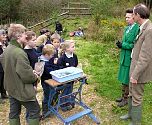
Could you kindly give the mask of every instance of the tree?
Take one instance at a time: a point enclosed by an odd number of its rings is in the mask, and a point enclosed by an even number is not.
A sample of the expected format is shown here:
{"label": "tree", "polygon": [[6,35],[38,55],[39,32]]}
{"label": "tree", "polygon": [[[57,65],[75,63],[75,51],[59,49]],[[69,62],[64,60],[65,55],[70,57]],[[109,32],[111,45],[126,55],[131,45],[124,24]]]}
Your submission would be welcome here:
{"label": "tree", "polygon": [[144,0],[144,2],[149,9],[151,9],[152,7],[152,0]]}
{"label": "tree", "polygon": [[0,16],[1,20],[6,20],[8,18],[13,19],[17,19],[18,17],[18,8],[21,1],[22,0],[0,0]]}

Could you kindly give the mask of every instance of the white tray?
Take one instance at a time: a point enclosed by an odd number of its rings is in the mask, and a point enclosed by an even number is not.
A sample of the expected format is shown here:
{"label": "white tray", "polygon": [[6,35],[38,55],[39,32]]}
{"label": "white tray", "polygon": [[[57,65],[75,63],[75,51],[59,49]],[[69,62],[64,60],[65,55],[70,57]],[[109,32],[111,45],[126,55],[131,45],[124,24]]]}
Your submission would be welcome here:
{"label": "white tray", "polygon": [[83,70],[79,68],[73,67],[69,67],[62,69],[53,71],[49,73],[52,75],[52,79],[56,80],[58,82],[64,82],[78,78],[82,76],[83,76]]}

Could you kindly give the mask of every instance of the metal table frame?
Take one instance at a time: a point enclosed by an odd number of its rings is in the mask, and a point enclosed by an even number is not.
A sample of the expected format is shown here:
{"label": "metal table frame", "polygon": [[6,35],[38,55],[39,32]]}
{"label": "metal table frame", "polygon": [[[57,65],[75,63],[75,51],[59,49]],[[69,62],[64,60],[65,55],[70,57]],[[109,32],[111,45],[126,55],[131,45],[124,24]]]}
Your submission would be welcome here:
{"label": "metal table frame", "polygon": [[[86,105],[82,102],[82,88],[83,86],[86,82],[86,77],[84,76],[82,77],[68,81],[64,82],[65,83],[60,83],[52,79],[46,80],[45,82],[50,85],[50,87],[51,91],[49,95],[48,106],[48,111],[45,115],[44,117],[46,117],[50,114],[52,113],[58,117],[64,124],[65,125],[70,125],[71,122],[86,115],[88,116],[98,124],[100,124],[100,122],[95,116],[93,113],[92,109],[91,109]],[[61,103],[61,99],[64,98],[74,98],[74,103],[77,105],[81,106],[83,109],[83,111],[77,113],[70,116],[66,118],[64,118],[59,112],[59,110],[60,106],[64,103]],[[56,104],[57,105],[53,105],[51,104],[53,99],[52,97],[58,92],[62,90],[69,85],[66,83],[68,83],[72,81],[76,81],[75,80],[79,81],[80,84],[77,90],[78,91],[76,91],[64,96],[61,96],[61,94],[58,95],[58,100]],[[52,91],[53,89],[53,93]]]}

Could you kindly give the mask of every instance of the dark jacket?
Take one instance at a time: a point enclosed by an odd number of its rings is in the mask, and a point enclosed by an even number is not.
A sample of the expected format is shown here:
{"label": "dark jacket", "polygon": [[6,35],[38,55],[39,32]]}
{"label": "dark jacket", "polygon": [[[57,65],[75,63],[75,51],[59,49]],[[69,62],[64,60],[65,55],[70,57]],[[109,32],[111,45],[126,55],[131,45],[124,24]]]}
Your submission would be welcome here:
{"label": "dark jacket", "polygon": [[51,64],[50,61],[46,59],[45,58],[42,54],[40,57],[40,61],[41,61],[45,62],[44,69],[43,73],[41,77],[41,81],[44,82],[44,81],[52,78],[51,74],[50,73],[50,72],[55,70],[54,69],[52,66],[52,62]]}
{"label": "dark jacket", "polygon": [[73,57],[68,58],[66,55],[67,54],[63,54],[58,60],[57,65],[58,63],[58,66],[60,69],[73,66],[73,67],[77,67],[78,63],[78,59],[76,54],[73,54]]}
{"label": "dark jacket", "polygon": [[34,70],[35,65],[36,61],[37,63],[38,61],[39,54],[35,52],[37,51],[34,49],[25,49],[24,51],[27,53],[29,61],[30,61],[30,64]]}

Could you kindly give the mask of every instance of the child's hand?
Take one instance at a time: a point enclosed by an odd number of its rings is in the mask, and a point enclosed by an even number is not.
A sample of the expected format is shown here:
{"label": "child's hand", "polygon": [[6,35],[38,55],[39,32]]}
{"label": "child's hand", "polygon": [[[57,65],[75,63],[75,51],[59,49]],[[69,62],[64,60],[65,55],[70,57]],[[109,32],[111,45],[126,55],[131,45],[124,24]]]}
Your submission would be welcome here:
{"label": "child's hand", "polygon": [[37,79],[39,76],[39,75],[34,69],[33,72]]}
{"label": "child's hand", "polygon": [[57,64],[58,58],[54,58],[54,64]]}
{"label": "child's hand", "polygon": [[34,90],[36,91],[37,94],[37,86],[34,86]]}

